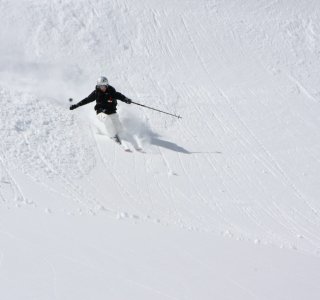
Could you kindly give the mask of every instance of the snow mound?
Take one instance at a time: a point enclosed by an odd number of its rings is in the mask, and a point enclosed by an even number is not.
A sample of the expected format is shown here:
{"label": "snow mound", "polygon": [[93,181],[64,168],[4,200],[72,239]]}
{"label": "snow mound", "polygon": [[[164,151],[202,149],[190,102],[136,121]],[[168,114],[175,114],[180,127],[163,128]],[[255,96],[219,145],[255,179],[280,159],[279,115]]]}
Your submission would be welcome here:
{"label": "snow mound", "polygon": [[50,178],[65,176],[69,178],[78,178],[89,172],[95,165],[95,159],[92,150],[92,145],[84,137],[83,132],[88,131],[81,122],[77,121],[74,116],[66,111],[66,108],[60,106],[55,102],[52,103],[48,100],[41,100],[30,94],[14,93],[1,89],[0,92],[0,100],[2,104],[0,115],[2,121],[0,135],[1,143],[0,150],[6,163],[8,168],[18,169],[27,175],[39,180],[43,180],[44,176]]}

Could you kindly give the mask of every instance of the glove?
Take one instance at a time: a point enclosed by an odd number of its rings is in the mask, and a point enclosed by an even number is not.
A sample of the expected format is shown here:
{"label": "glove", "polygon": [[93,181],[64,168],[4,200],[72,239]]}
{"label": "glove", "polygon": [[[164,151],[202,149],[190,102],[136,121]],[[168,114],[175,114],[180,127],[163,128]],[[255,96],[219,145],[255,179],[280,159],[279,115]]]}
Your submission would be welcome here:
{"label": "glove", "polygon": [[74,104],[70,106],[70,110],[73,110],[77,108],[79,106],[76,104]]}
{"label": "glove", "polygon": [[125,103],[130,104],[132,103],[132,100],[128,98],[125,98],[124,101]]}

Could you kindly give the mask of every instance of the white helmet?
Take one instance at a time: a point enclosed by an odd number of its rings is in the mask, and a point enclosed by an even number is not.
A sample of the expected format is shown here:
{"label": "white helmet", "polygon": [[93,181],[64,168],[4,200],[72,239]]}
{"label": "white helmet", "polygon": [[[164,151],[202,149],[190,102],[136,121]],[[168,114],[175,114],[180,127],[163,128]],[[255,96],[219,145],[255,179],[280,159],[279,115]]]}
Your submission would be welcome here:
{"label": "white helmet", "polygon": [[108,79],[106,77],[102,76],[98,78],[97,82],[97,86],[108,86],[109,82],[108,84]]}

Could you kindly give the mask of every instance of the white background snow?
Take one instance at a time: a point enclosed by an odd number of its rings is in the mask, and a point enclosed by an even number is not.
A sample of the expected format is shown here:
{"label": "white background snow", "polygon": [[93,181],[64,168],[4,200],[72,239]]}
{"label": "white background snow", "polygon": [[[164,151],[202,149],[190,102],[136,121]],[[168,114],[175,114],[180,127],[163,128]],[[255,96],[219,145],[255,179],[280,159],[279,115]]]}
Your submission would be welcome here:
{"label": "white background snow", "polygon": [[[320,29],[320,1],[227,0],[137,0],[65,0],[0,0],[0,299],[10,300],[59,299],[174,299],[179,300],[210,299],[320,299]],[[73,97],[76,102],[90,94],[99,75],[106,75],[113,86],[135,101],[183,116],[180,120],[154,111],[119,102],[119,114],[131,142],[135,134],[147,153],[127,153],[103,134],[103,129],[96,119],[92,103],[70,112],[68,98]]]}

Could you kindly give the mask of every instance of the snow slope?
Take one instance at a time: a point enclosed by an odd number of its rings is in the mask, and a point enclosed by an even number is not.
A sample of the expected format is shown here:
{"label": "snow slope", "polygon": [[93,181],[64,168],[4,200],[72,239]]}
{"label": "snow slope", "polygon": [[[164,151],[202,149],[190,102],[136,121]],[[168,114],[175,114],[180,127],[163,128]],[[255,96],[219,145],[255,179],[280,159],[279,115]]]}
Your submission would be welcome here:
{"label": "snow slope", "polygon": [[[110,1],[36,1],[0,0],[0,120],[0,298],[8,299],[318,299],[320,291],[320,201],[320,134],[320,82],[317,71],[320,67],[320,4],[316,1],[253,1],[170,0]],[[103,128],[95,118],[93,103],[70,112],[67,98],[81,100],[93,90],[96,78],[103,73],[119,91],[138,102],[183,116],[181,120],[133,105],[119,104],[119,114],[127,133],[127,142],[133,147],[137,138],[147,153],[126,153],[103,134]]]}

